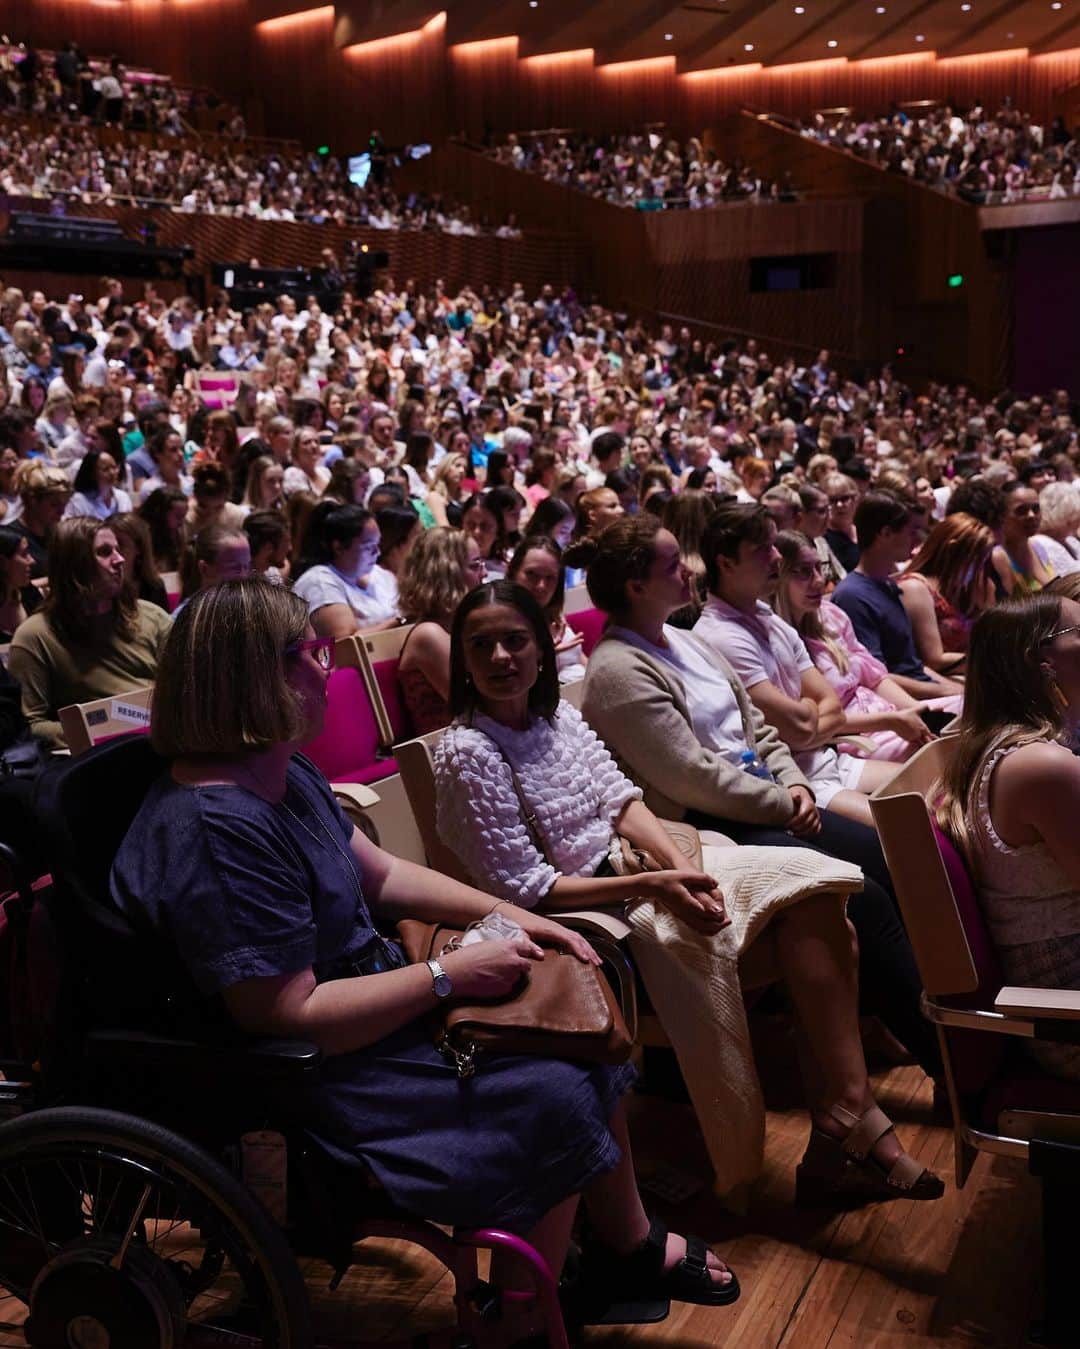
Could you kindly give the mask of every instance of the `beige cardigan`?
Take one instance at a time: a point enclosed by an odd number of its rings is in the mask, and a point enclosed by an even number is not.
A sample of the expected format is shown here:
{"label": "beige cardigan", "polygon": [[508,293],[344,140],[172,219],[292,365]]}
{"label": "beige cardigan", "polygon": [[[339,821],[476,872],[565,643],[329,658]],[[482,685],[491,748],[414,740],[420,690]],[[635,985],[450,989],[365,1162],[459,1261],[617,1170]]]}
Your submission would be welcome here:
{"label": "beige cardigan", "polygon": [[788,787],[809,785],[779,735],[750,700],[734,670],[719,655],[699,642],[702,652],[727,675],[739,705],[747,741],[774,776],[772,784],[756,777],[700,743],[692,727],[683,683],[671,667],[633,645],[606,634],[589,657],[581,713],[616,756],[624,772],[644,790],[646,804],[660,818],[681,819],[690,809],[731,821],[784,826],[794,810]]}

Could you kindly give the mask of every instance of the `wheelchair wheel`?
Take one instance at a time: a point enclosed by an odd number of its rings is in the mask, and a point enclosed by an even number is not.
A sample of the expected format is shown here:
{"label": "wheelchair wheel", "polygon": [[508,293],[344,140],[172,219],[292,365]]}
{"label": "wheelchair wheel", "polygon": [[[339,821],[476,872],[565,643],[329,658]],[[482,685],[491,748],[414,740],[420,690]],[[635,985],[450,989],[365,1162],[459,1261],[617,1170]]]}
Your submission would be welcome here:
{"label": "wheelchair wheel", "polygon": [[147,1120],[110,1111],[66,1106],[28,1114],[0,1126],[0,1285],[29,1307],[23,1333],[31,1349],[199,1349],[200,1345],[266,1346],[271,1349],[309,1349],[312,1343],[305,1286],[284,1235],[239,1181],[199,1147]]}

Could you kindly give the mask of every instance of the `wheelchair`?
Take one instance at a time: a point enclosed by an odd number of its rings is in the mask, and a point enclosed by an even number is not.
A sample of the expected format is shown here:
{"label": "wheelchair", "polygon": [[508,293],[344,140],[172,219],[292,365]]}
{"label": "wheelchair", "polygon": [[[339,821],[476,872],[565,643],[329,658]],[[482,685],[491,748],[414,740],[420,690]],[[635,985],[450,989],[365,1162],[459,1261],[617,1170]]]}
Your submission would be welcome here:
{"label": "wheelchair", "polygon": [[[0,1293],[26,1317],[1,1328],[21,1331],[31,1349],[205,1349],[215,1346],[314,1349],[309,1302],[297,1257],[325,1261],[338,1285],[352,1263],[355,1244],[371,1237],[393,1237],[425,1247],[453,1274],[456,1320],[445,1337],[457,1349],[489,1340],[507,1299],[535,1299],[552,1349],[568,1349],[557,1281],[539,1253],[518,1236],[495,1228],[448,1231],[395,1208],[368,1170],[332,1159],[306,1130],[295,1103],[320,1069],[320,1051],[305,1042],[245,1038],[201,998],[155,932],[138,929],[110,903],[108,883],[110,864],[150,784],[165,769],[144,735],[121,736],[47,771],[39,786],[39,814],[50,842],[51,883],[36,882],[6,848],[27,925],[39,1040],[28,1055],[0,1061]],[[499,1290],[480,1277],[479,1253],[502,1249],[529,1270],[518,1291]]]}

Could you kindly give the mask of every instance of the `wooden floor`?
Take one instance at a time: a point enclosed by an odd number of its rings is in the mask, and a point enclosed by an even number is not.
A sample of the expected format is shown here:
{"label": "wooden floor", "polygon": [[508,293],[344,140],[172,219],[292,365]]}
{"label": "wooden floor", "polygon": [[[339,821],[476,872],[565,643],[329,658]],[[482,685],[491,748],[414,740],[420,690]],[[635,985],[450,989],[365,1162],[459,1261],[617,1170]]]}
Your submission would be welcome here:
{"label": "wooden floor", "polygon": [[[1037,1189],[1021,1163],[982,1156],[963,1192],[953,1185],[951,1131],[932,1119],[929,1084],[917,1068],[898,1067],[874,1076],[878,1097],[909,1151],[948,1180],[947,1196],[931,1204],[894,1202],[843,1215],[802,1213],[792,1206],[794,1167],[806,1143],[807,1121],[797,1106],[769,1110],[766,1168],[745,1217],[733,1217],[710,1196],[704,1147],[691,1108],[652,1097],[631,1097],[635,1159],[649,1208],[678,1230],[702,1235],[738,1273],[744,1293],[735,1307],[717,1310],[675,1305],[667,1321],[657,1326],[590,1330],[586,1342],[593,1349],[615,1349],[622,1344],[680,1349],[722,1344],[727,1349],[911,1349],[921,1346],[1021,1348],[1038,1303],[1037,1276],[1040,1252]],[[311,1263],[305,1268],[318,1332],[324,1338],[400,1339],[448,1325],[452,1315],[450,1276],[425,1252],[398,1242],[369,1242],[358,1248],[357,1262],[334,1295],[328,1292],[329,1269]],[[664,1203],[646,1191],[649,1177],[675,1161],[679,1178],[702,1185],[697,1194],[679,1203]],[[0,1299],[0,1322],[22,1319],[10,1300]],[[0,1332],[0,1345],[21,1345],[22,1335]]]}
{"label": "wooden floor", "polygon": [[[874,1076],[881,1105],[893,1119],[908,1150],[948,1180],[947,1196],[933,1204],[895,1202],[844,1215],[806,1214],[792,1208],[794,1167],[806,1143],[807,1123],[799,1109],[769,1110],[767,1166],[745,1217],[737,1218],[721,1208],[704,1187],[697,1195],[673,1207],[648,1196],[649,1208],[683,1231],[693,1231],[708,1240],[739,1274],[744,1294],[733,1308],[717,1310],[675,1305],[667,1321],[657,1326],[588,1331],[587,1345],[609,1349],[624,1343],[680,1349],[722,1344],[727,1349],[910,1349],[922,1346],[1014,1348],[1028,1344],[1027,1330],[1037,1308],[1039,1251],[1038,1194],[1022,1163],[981,1156],[963,1192],[953,1185],[951,1130],[932,1120],[929,1084],[917,1068],[901,1067]],[[311,1284],[318,1326],[325,1333],[397,1338],[444,1325],[450,1310],[450,1281],[425,1253],[394,1243],[369,1244],[364,1265],[353,1270],[332,1297]],[[631,1108],[639,1176],[677,1159],[679,1171],[704,1181],[708,1175],[703,1145],[691,1109],[653,1098],[635,1097]]]}

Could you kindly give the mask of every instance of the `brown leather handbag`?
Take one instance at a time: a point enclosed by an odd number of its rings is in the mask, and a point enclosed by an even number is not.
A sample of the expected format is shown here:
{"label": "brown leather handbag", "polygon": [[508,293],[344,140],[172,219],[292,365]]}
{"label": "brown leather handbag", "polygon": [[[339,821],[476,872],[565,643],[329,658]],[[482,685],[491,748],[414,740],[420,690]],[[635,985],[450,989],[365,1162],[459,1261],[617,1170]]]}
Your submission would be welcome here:
{"label": "brown leather handbag", "polygon": [[[679,822],[660,820],[659,822],[684,856],[686,869],[700,872],[704,870],[703,851],[699,833],[695,827],[684,822]],[[620,836],[620,846],[623,874],[628,875],[665,870],[653,855],[646,850],[635,848],[626,837]]]}
{"label": "brown leather handbag", "polygon": [[[519,987],[503,998],[492,1001],[454,1004],[447,1009],[436,1042],[440,1051],[456,1068],[460,1078],[473,1076],[477,1056],[483,1053],[528,1055],[607,1065],[621,1064],[629,1058],[632,1045],[623,1017],[606,980],[597,968],[563,952],[548,948],[542,961],[533,962]],[[462,937],[462,930],[406,919],[398,924],[399,936],[410,961],[417,963],[439,957],[448,944]]]}

